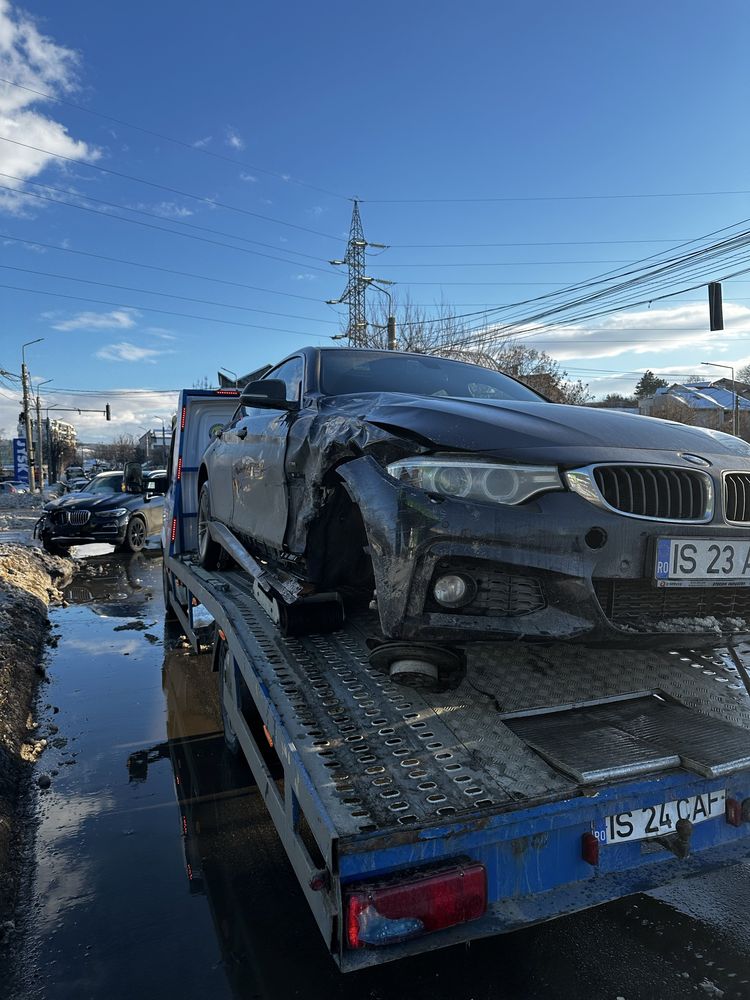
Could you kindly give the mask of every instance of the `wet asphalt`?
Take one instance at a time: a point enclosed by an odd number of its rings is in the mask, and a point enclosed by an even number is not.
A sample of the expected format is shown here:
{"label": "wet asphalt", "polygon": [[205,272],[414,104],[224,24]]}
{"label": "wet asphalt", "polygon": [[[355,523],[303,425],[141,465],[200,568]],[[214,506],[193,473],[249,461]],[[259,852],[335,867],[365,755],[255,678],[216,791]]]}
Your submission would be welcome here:
{"label": "wet asphalt", "polygon": [[38,828],[13,950],[0,971],[1,1000],[116,1000],[256,998],[460,1000],[559,998],[582,1000],[644,1000],[692,997],[750,997],[750,863],[673,885],[655,895],[640,895],[527,930],[342,977],[329,958],[247,767],[230,758],[223,747],[216,681],[207,656],[195,657],[164,629],[160,555],[89,554],[82,548],[80,570],[65,594],[70,604],[51,615],[57,643],[48,656],[49,682],[42,686],[39,719],[53,741],[37,768],[52,777],[51,788],[37,792]]}

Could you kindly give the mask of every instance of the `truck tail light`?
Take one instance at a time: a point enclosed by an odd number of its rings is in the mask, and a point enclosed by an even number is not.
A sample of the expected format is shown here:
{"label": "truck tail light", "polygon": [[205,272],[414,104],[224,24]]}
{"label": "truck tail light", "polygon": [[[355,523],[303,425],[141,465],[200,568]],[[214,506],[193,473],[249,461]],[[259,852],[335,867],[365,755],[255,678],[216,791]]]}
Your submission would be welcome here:
{"label": "truck tail light", "polygon": [[487,906],[487,886],[484,865],[471,862],[423,874],[415,874],[400,881],[360,885],[348,891],[345,898],[347,946],[352,949],[370,946],[382,946],[477,919],[485,913]]}
{"label": "truck tail light", "polygon": [[725,804],[725,814],[726,822],[731,825],[737,827],[741,826],[743,821],[742,812],[742,804],[736,798],[727,798]]}
{"label": "truck tail light", "polygon": [[176,517],[173,517],[172,522],[171,533],[170,537],[172,542],[174,542],[176,538],[177,528],[177,521]]}
{"label": "truck tail light", "polygon": [[593,866],[599,865],[600,843],[596,836],[589,832],[582,835],[581,852],[582,860]]}

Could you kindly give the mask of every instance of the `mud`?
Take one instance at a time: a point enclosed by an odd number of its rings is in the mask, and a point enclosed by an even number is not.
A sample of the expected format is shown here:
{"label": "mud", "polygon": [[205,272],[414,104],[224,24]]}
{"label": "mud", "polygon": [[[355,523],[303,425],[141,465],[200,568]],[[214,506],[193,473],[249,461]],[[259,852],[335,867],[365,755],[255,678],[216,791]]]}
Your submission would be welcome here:
{"label": "mud", "polygon": [[50,634],[47,610],[50,604],[62,602],[62,588],[71,575],[72,563],[26,546],[2,543],[0,547],[0,940],[12,930],[12,914],[15,909],[22,854],[21,847],[24,790],[29,786],[31,768],[48,746],[46,735],[35,722],[32,709],[39,684],[44,676],[43,655],[45,643],[53,644],[55,640]]}

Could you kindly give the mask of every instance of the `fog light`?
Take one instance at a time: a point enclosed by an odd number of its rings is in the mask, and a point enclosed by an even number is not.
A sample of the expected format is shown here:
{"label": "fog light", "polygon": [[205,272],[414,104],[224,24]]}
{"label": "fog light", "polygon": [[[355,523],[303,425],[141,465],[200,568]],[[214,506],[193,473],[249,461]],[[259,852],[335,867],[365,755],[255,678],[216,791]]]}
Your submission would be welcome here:
{"label": "fog light", "polygon": [[433,586],[433,593],[436,601],[440,604],[447,607],[459,607],[468,603],[473,599],[475,590],[472,582],[465,577],[455,574],[447,574],[437,578]]}

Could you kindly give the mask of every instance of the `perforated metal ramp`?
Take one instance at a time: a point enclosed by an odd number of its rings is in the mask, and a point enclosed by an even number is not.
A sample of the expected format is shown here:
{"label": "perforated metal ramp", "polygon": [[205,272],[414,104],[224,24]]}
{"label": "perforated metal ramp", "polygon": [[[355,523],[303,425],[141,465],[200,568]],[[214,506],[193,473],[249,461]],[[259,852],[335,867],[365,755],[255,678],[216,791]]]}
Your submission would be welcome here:
{"label": "perforated metal ramp", "polygon": [[[544,648],[505,644],[479,645],[470,649],[466,677],[457,690],[433,695],[395,685],[369,665],[366,637],[378,634],[377,620],[371,615],[349,621],[344,629],[332,635],[284,639],[253,598],[247,577],[233,572],[212,574],[191,565],[190,575],[205,587],[207,605],[219,620],[230,624],[281,717],[339,837],[401,824],[423,823],[486,808],[576,794],[581,784],[598,778],[591,762],[583,759],[566,772],[557,757],[545,759],[514,728],[511,720],[538,712],[580,707],[584,694],[586,702],[614,700],[660,691],[708,721],[713,719],[738,726],[750,745],[750,701],[730,659],[719,656],[651,654],[583,650],[575,647]],[[660,768],[691,759],[689,752],[700,745],[691,739],[678,749],[651,746],[645,721],[640,731],[621,737],[615,752],[622,758]],[[596,753],[609,765],[614,752],[611,721],[599,724]],[[697,758],[709,767],[728,763],[726,752],[722,761],[711,760],[706,742]]]}
{"label": "perforated metal ramp", "polygon": [[553,765],[581,783],[628,777],[680,765],[707,777],[715,777],[750,765],[750,733],[728,723],[702,716],[684,706],[673,704],[654,695],[609,704],[522,717],[507,721],[508,726]]}

